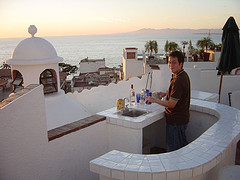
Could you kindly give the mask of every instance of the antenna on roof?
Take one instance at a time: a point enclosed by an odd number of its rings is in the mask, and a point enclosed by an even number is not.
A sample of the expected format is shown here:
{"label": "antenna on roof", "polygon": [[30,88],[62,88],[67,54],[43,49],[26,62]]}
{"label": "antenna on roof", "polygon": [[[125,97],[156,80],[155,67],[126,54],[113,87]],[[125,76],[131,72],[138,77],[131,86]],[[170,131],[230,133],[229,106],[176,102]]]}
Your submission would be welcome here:
{"label": "antenna on roof", "polygon": [[209,38],[211,34],[210,33],[210,29],[209,31],[208,36]]}

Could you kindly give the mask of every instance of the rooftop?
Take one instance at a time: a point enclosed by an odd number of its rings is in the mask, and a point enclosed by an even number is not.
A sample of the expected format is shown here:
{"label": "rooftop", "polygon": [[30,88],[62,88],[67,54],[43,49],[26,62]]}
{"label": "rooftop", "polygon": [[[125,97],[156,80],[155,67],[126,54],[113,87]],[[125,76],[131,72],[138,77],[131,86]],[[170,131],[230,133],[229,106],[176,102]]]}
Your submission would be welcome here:
{"label": "rooftop", "polygon": [[95,62],[104,61],[105,63],[105,58],[101,59],[89,59],[88,57],[86,58],[81,60],[80,63],[87,62]]}

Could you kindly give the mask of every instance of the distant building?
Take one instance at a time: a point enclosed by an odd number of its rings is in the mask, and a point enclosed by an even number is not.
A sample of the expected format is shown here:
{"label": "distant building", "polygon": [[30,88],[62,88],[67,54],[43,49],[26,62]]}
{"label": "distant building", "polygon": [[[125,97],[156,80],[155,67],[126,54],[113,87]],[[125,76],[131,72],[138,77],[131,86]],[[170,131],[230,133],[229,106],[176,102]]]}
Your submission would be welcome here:
{"label": "distant building", "polygon": [[[84,89],[89,89],[93,87],[96,87],[100,85],[106,85],[113,82],[114,83],[115,83],[120,80],[119,79],[118,73],[119,69],[115,68],[104,67],[100,67],[97,71],[94,72],[80,73],[79,76],[74,76],[72,79],[72,91],[80,91]],[[92,66],[92,63],[91,64]]]}
{"label": "distant building", "polygon": [[0,101],[1,101],[9,96],[9,95],[12,91],[12,87],[11,84],[12,82],[11,69],[0,69]]}
{"label": "distant building", "polygon": [[144,70],[143,68],[144,62],[143,58],[138,59],[137,53],[138,49],[138,48],[133,47],[131,48],[125,48],[123,51],[123,61],[122,59],[123,65],[123,80],[127,80],[129,77],[142,75],[144,74]]}
{"label": "distant building", "polygon": [[0,83],[2,81],[3,82],[8,82],[6,84],[4,83],[5,85],[1,87],[8,88],[11,86],[12,78],[11,73],[11,69],[0,69]]}
{"label": "distant building", "polygon": [[67,80],[67,73],[65,72],[61,72],[60,70],[59,74],[60,78],[60,87],[63,91],[64,90],[65,93],[71,92],[71,81]]}
{"label": "distant building", "polygon": [[88,57],[86,58],[81,60],[79,64],[80,64],[80,68],[79,69],[81,73],[96,72],[97,72],[99,68],[105,67],[105,58],[101,59],[89,59]]}
{"label": "distant building", "polygon": [[129,48],[125,48],[123,51],[123,60],[122,58],[123,66],[123,72],[121,76],[122,78],[120,79],[126,80],[132,77],[134,77],[141,76],[150,72],[152,72],[153,68],[155,71],[156,69],[159,70],[159,67],[156,67],[160,64],[163,64],[163,58],[153,56],[155,57],[151,58],[152,59],[146,58],[146,54],[143,51],[141,55],[138,55],[138,48],[133,47]]}
{"label": "distant building", "polygon": [[74,76],[72,79],[71,86],[72,92],[76,91],[80,91],[84,89],[89,89],[93,87],[96,87],[100,85],[106,85],[113,82],[114,83],[120,80],[119,78],[119,74],[120,68],[115,68],[106,67],[105,64],[105,58],[101,59],[88,59],[88,57],[86,58],[81,60],[79,64],[80,64],[80,73],[78,76]]}

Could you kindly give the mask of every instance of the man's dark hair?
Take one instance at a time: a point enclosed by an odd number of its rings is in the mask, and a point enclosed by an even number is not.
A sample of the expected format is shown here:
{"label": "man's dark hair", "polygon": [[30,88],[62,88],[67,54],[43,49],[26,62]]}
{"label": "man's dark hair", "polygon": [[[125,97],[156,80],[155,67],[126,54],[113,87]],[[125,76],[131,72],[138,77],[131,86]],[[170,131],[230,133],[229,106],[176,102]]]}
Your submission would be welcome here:
{"label": "man's dark hair", "polygon": [[172,52],[171,52],[169,56],[172,57],[177,57],[179,64],[182,63],[184,64],[184,57],[182,53],[178,51],[174,51]]}

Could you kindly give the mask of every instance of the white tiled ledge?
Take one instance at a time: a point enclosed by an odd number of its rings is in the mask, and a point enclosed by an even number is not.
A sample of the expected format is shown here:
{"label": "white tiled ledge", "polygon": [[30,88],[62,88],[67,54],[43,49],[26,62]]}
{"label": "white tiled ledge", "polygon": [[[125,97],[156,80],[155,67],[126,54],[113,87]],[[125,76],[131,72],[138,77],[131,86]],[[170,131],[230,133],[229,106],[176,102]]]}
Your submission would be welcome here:
{"label": "white tiled ledge", "polygon": [[159,179],[163,180],[192,178],[204,174],[223,161],[231,150],[233,144],[234,146],[240,138],[240,110],[224,105],[210,102],[192,99],[190,109],[195,111],[202,112],[216,116],[219,120],[197,139],[185,147],[173,152],[153,155],[134,154],[113,150],[95,159],[90,162],[90,171],[97,173],[101,176],[109,178],[122,179],[155,180]]}
{"label": "white tiled ledge", "polygon": [[214,93],[205,92],[196,90],[191,90],[191,98],[194,99],[209,101],[214,102],[218,102],[218,96],[219,98],[218,94]]}

